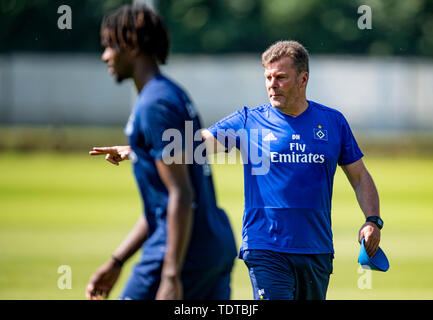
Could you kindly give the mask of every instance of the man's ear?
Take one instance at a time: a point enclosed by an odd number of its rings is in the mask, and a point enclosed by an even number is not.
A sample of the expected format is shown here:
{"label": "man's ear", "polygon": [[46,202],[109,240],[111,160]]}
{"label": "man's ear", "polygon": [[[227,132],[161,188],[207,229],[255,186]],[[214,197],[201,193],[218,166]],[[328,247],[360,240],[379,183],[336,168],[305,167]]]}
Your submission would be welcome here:
{"label": "man's ear", "polygon": [[300,85],[300,86],[305,88],[307,85],[309,77],[309,73],[305,71],[303,72],[301,72],[298,76],[298,82]]}

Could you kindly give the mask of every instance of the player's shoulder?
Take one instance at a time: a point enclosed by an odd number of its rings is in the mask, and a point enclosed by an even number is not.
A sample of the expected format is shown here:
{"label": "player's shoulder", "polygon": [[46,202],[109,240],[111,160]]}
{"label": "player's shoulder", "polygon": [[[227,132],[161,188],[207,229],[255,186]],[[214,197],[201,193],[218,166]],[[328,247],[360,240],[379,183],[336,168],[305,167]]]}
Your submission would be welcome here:
{"label": "player's shoulder", "polygon": [[170,78],[162,74],[158,74],[154,79],[154,89],[155,91],[159,91],[162,95],[168,97],[168,98],[172,97],[176,97],[179,95],[186,95],[185,90],[176,82]]}
{"label": "player's shoulder", "polygon": [[269,113],[269,109],[271,105],[270,103],[267,103],[262,105],[254,107],[243,106],[242,109],[241,109],[229,116],[230,117],[236,116],[240,116],[244,119],[245,123],[246,123],[248,119],[261,118]]}
{"label": "player's shoulder", "polygon": [[175,100],[179,99],[182,95],[186,95],[185,91],[175,82],[164,75],[158,73],[153,79],[148,82],[140,93],[139,98],[148,102],[153,102],[158,99],[167,100]]}
{"label": "player's shoulder", "polygon": [[268,113],[271,106],[271,104],[270,103],[266,103],[258,106],[252,107],[250,107],[244,106],[242,110],[248,118],[249,115],[250,116],[254,117],[255,116],[259,116]]}
{"label": "player's shoulder", "polygon": [[344,116],[342,112],[340,111],[335,107],[331,107],[318,103],[314,101],[308,100],[314,110],[315,108],[316,112],[319,112],[325,114],[329,117],[331,117],[337,119],[337,120],[344,119]]}
{"label": "player's shoulder", "polygon": [[267,102],[269,103],[262,104],[262,105],[249,108],[249,111],[252,113],[260,113],[267,112],[271,106],[271,103]]}
{"label": "player's shoulder", "polygon": [[135,108],[137,112],[151,112],[155,110],[155,106],[159,106],[164,109],[174,111],[178,109],[183,110],[183,106],[191,100],[183,89],[176,83],[172,80],[161,74],[158,74],[145,86],[138,96]]}

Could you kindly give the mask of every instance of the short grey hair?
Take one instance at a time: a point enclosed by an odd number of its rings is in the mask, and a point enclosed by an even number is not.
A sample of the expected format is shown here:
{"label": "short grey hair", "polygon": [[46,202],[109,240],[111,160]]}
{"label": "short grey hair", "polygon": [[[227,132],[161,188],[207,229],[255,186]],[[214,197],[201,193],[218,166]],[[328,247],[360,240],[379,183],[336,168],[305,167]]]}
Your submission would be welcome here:
{"label": "short grey hair", "polygon": [[296,70],[299,75],[302,72],[309,72],[309,56],[308,52],[303,45],[296,41],[278,41],[269,47],[262,55],[262,64],[264,67],[270,63],[272,63],[284,57],[290,57],[293,62],[293,66]]}

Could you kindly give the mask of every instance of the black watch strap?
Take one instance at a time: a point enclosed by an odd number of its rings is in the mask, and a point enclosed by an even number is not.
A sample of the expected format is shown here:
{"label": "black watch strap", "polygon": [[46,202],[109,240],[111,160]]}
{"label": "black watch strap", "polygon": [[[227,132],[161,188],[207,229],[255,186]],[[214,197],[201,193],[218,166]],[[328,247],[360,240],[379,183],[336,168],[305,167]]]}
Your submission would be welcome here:
{"label": "black watch strap", "polygon": [[376,216],[371,216],[366,219],[366,222],[371,222],[375,223],[378,227],[380,229],[384,228],[383,227],[383,221],[380,217]]}

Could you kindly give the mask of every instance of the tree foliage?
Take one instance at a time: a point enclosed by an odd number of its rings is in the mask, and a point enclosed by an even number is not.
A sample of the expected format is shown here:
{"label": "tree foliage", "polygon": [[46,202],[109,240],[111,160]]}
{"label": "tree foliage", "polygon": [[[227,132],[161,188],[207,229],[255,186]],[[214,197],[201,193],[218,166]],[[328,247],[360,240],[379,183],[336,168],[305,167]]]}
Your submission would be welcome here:
{"label": "tree foliage", "polygon": [[[276,40],[285,39],[294,39],[303,43],[311,53],[337,54],[407,55],[433,56],[433,0],[412,0],[408,1],[386,0],[236,0],[156,0],[156,7],[165,20],[171,36],[173,53],[217,53],[260,52]],[[130,1],[114,0],[63,0],[1,0],[0,15],[0,51],[99,51],[99,27],[102,16],[110,10]],[[73,30],[61,30],[57,28],[57,9],[62,3],[71,6],[73,14]],[[372,29],[359,30],[358,25],[359,14],[358,7],[362,5],[369,5],[372,11]]]}
{"label": "tree foliage", "polygon": [[[101,50],[99,35],[100,29],[100,25],[103,15],[123,4],[131,2],[123,0],[112,0],[106,1],[92,0],[0,0],[0,52],[23,51],[67,51],[90,52]],[[67,5],[71,7],[72,13],[72,30],[58,28],[57,22],[61,14],[57,13],[58,8],[62,5]]]}
{"label": "tree foliage", "polygon": [[[409,1],[387,0],[336,0],[330,1],[314,0],[158,0],[159,11],[165,18],[172,35],[173,52],[196,52],[215,53],[261,51],[275,41],[283,39],[294,39],[304,43],[311,53],[338,54],[342,53],[357,54],[390,55],[433,55],[433,0],[413,0]],[[358,19],[362,16],[358,12],[358,6],[367,5],[372,9],[372,29],[359,30]]]}

